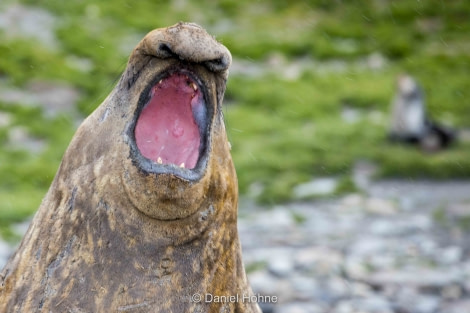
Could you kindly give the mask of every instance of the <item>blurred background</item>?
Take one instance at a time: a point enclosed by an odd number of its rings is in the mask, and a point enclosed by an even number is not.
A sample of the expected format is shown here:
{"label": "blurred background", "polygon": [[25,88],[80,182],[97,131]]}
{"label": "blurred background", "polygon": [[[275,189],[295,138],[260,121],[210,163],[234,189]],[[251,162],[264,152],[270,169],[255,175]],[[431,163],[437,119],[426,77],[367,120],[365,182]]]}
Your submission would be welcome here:
{"label": "blurred background", "polygon": [[[1,0],[0,8],[0,268],[18,243],[54,176],[66,147],[81,121],[99,105],[116,84],[134,46],[152,29],[172,25],[179,21],[191,21],[202,25],[232,52],[233,60],[224,103],[226,125],[239,180],[241,197],[239,226],[246,267],[255,293],[280,296],[278,303],[264,305],[265,312],[378,312],[461,313],[470,311],[470,249],[470,103],[470,2],[462,0],[388,0],[202,1],[191,1]],[[396,77],[402,73],[411,74],[423,88],[428,113],[433,119],[459,130],[459,139],[449,149],[427,154],[417,147],[390,143],[387,139],[392,99],[395,93]]]}

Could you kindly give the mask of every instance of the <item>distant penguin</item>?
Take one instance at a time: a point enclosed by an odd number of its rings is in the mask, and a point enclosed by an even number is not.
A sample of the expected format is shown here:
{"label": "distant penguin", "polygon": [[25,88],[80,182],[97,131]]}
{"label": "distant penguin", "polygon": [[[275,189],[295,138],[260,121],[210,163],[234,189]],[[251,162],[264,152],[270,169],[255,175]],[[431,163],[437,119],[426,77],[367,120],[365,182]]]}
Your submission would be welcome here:
{"label": "distant penguin", "polygon": [[431,120],[428,116],[426,111],[423,91],[415,80],[410,75],[400,75],[397,80],[397,92],[392,104],[392,117],[389,132],[389,137],[390,141],[407,143],[419,145],[425,151],[436,151],[446,147],[456,139],[456,131],[448,127],[443,126]]}

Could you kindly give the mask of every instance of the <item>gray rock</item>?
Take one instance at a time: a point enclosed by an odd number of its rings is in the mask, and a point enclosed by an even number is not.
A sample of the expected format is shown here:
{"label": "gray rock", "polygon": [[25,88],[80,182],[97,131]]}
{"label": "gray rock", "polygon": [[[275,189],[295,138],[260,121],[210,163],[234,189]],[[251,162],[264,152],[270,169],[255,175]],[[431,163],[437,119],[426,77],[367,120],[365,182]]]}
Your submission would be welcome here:
{"label": "gray rock", "polygon": [[372,110],[368,112],[367,117],[370,122],[375,124],[383,126],[387,124],[386,123],[387,118],[383,111],[376,110]]}
{"label": "gray rock", "polygon": [[31,81],[24,89],[20,89],[13,87],[8,87],[4,86],[0,87],[0,100],[7,103],[19,103],[32,106],[39,106],[43,108],[46,117],[53,117],[63,113],[67,115],[77,116],[76,104],[80,96],[79,91],[72,87],[63,83],[50,82],[44,81]]}
{"label": "gray rock", "polygon": [[394,313],[391,304],[385,298],[378,296],[372,296],[362,299],[353,299],[340,301],[335,307],[333,312],[338,313]]}
{"label": "gray rock", "polygon": [[380,70],[384,68],[386,66],[387,62],[386,58],[381,54],[377,52],[374,52],[367,57],[367,65],[370,69],[375,70]]}
{"label": "gray rock", "polygon": [[311,272],[318,276],[322,276],[331,274],[337,272],[343,262],[343,257],[341,253],[333,249],[325,247],[309,247],[307,248],[299,249],[294,258],[294,263],[296,268],[302,271]]}
{"label": "gray rock", "polygon": [[432,222],[431,217],[423,214],[408,216],[406,220],[377,219],[370,224],[369,230],[372,234],[380,236],[399,236],[409,234],[413,234],[419,232],[425,231],[432,227]]}
{"label": "gray rock", "polygon": [[347,298],[352,297],[354,293],[353,288],[356,288],[350,282],[345,279],[340,277],[335,276],[329,278],[325,283],[324,289],[329,293],[329,302],[332,303],[337,301],[342,298]]}
{"label": "gray rock", "polygon": [[399,288],[395,297],[395,307],[399,310],[404,312],[423,313],[435,313],[440,305],[441,299],[437,295],[420,294],[416,288],[411,288],[406,286],[404,287],[399,287]]}
{"label": "gray rock", "polygon": [[294,292],[294,296],[295,300],[302,301],[307,301],[311,300],[314,296],[314,294],[318,292],[321,288],[315,278],[311,277],[301,276],[297,275],[293,275],[290,279],[291,287]]}
{"label": "gray rock", "polygon": [[12,118],[10,113],[2,112],[0,110],[0,128],[6,127],[10,125]]}
{"label": "gray rock", "polygon": [[360,160],[355,163],[353,169],[353,181],[357,187],[363,190],[367,190],[371,183],[372,177],[377,173],[378,167],[373,163],[369,161],[364,160]]}
{"label": "gray rock", "polygon": [[326,312],[325,308],[319,305],[312,303],[294,302],[288,304],[280,305],[275,308],[275,313],[322,313]]}
{"label": "gray rock", "polygon": [[16,126],[9,129],[8,134],[8,146],[14,149],[26,150],[34,154],[38,154],[44,150],[46,146],[46,142],[44,140],[36,138],[31,136],[25,127],[20,126]]}
{"label": "gray rock", "polygon": [[377,236],[394,236],[406,231],[403,227],[402,225],[398,225],[398,224],[388,219],[381,219],[377,220],[373,220],[369,226],[369,231],[372,235]]}
{"label": "gray rock", "polygon": [[418,244],[418,248],[422,254],[430,257],[436,254],[438,247],[437,243],[432,239],[426,236],[420,240],[419,240]]}
{"label": "gray rock", "polygon": [[255,294],[269,295],[269,296],[278,294],[278,289],[279,280],[271,275],[266,271],[257,271],[252,273],[248,273],[248,278],[250,282],[252,289]]}
{"label": "gray rock", "polygon": [[286,229],[295,228],[295,223],[291,212],[288,208],[281,206],[276,206],[271,210],[262,212],[259,216],[258,222],[262,223],[272,231],[279,231],[279,229]]}
{"label": "gray rock", "polygon": [[346,195],[340,199],[340,205],[342,209],[343,207],[343,212],[354,212],[363,211],[366,199],[363,195],[357,193],[354,193]]}
{"label": "gray rock", "polygon": [[459,140],[462,142],[469,143],[470,141],[470,128],[464,128],[459,131]]}
{"label": "gray rock", "polygon": [[247,59],[245,59],[233,58],[230,70],[231,75],[236,76],[256,77],[260,77],[266,73],[265,68],[259,62],[255,62],[251,60]]}
{"label": "gray rock", "polygon": [[258,304],[260,308],[262,313],[274,313],[275,311],[275,304],[271,303],[258,302]]}
{"label": "gray rock", "polygon": [[374,292],[370,285],[365,284],[365,283],[353,281],[349,281],[348,284],[350,294],[347,296],[349,297],[366,298],[372,295],[373,295]]}
{"label": "gray rock", "polygon": [[459,299],[462,296],[463,292],[462,287],[459,285],[461,284],[451,284],[442,288],[441,295],[444,300],[454,301]]}
{"label": "gray rock", "polygon": [[470,190],[470,181],[449,181],[443,182],[429,181],[389,180],[384,181],[377,181],[370,185],[370,187],[367,191],[370,196],[387,198],[390,199],[400,199],[409,198],[414,204],[414,209],[421,207],[426,208],[427,212],[434,210],[442,203],[456,203],[470,200],[470,193],[467,191]]}
{"label": "gray rock", "polygon": [[450,203],[445,209],[446,213],[451,217],[462,218],[469,218],[470,216],[470,203]]}
{"label": "gray rock", "polygon": [[1,237],[0,240],[0,273],[1,271],[7,262],[8,259],[13,251],[9,244],[1,240]]}
{"label": "gray rock", "polygon": [[370,236],[361,236],[354,242],[350,245],[348,251],[349,255],[362,256],[375,255],[373,254],[383,253],[389,249],[390,249],[390,240],[378,237]]}
{"label": "gray rock", "polygon": [[357,109],[350,107],[344,107],[341,113],[342,120],[347,123],[350,124],[354,124],[360,121],[363,117],[363,113]]}
{"label": "gray rock", "polygon": [[437,311],[439,307],[441,302],[440,298],[436,296],[421,295],[414,299],[414,302],[413,311],[417,313],[433,313]]}
{"label": "gray rock", "polygon": [[464,300],[456,301],[444,304],[439,312],[440,313],[461,313],[470,312],[470,299],[466,299]]}
{"label": "gray rock", "polygon": [[394,205],[392,201],[384,199],[372,197],[372,198],[367,199],[365,206],[366,212],[373,214],[382,215],[393,215],[397,213],[398,211],[396,205]]}
{"label": "gray rock", "polygon": [[11,228],[16,235],[22,238],[28,229],[31,223],[31,219],[30,219],[25,220],[25,221],[11,225]]}
{"label": "gray rock", "polygon": [[385,286],[390,285],[403,286],[407,286],[418,289],[440,289],[452,285],[459,284],[465,277],[459,269],[455,269],[451,270],[447,269],[434,269],[436,270],[421,268],[415,268],[417,269],[387,271],[372,273],[365,280],[365,282],[373,286]]}
{"label": "gray rock", "polygon": [[58,44],[55,35],[54,29],[56,22],[56,18],[49,12],[43,9],[16,4],[13,4],[0,11],[0,29],[3,30],[7,38],[15,38],[19,37],[24,38],[33,38],[43,43],[45,47],[57,48]]}
{"label": "gray rock", "polygon": [[309,182],[297,185],[293,190],[294,197],[300,199],[314,196],[327,195],[332,193],[335,191],[338,184],[338,179],[330,177],[326,177],[322,178],[318,178]]}
{"label": "gray rock", "polygon": [[362,280],[368,278],[371,270],[368,264],[364,260],[362,257],[354,256],[355,255],[351,256],[348,256],[345,262],[345,264],[344,269],[348,276],[355,280]]}
{"label": "gray rock", "polygon": [[441,250],[437,256],[436,254],[436,261],[445,265],[450,265],[458,263],[462,258],[463,254],[463,251],[461,247],[457,246],[450,246]]}
{"label": "gray rock", "polygon": [[291,255],[279,255],[275,257],[272,257],[268,262],[268,269],[270,273],[277,277],[286,277],[290,274],[291,274],[294,268],[294,264]]}
{"label": "gray rock", "polygon": [[70,67],[78,70],[82,72],[89,73],[93,70],[95,66],[92,60],[87,58],[70,55],[65,58],[66,64]]}

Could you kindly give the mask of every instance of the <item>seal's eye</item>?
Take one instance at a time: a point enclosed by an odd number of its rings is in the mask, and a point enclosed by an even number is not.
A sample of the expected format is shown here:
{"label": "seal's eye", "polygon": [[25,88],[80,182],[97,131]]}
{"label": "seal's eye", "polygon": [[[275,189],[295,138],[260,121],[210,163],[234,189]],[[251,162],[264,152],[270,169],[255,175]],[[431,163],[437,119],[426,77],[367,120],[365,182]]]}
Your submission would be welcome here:
{"label": "seal's eye", "polygon": [[159,164],[172,164],[182,167],[193,169],[196,165],[201,153],[205,127],[207,119],[203,94],[195,81],[183,73],[175,73],[161,80],[151,88],[150,99],[141,112],[135,127],[135,137],[137,146],[143,156]]}

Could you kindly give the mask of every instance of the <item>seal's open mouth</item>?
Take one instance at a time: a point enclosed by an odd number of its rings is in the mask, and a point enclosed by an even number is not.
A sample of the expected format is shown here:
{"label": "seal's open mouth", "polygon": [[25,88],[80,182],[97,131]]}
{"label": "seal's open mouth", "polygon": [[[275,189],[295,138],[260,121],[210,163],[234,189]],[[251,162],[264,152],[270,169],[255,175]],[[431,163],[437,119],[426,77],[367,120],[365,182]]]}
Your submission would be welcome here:
{"label": "seal's open mouth", "polygon": [[207,111],[203,93],[200,84],[187,73],[183,72],[174,72],[162,78],[150,88],[148,100],[142,109],[137,119],[134,130],[135,142],[141,155],[155,163],[164,165],[171,164],[181,168],[194,169],[204,150],[207,125]]}

